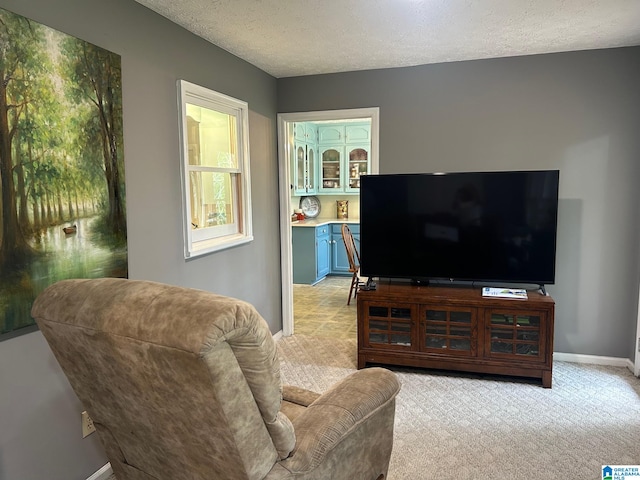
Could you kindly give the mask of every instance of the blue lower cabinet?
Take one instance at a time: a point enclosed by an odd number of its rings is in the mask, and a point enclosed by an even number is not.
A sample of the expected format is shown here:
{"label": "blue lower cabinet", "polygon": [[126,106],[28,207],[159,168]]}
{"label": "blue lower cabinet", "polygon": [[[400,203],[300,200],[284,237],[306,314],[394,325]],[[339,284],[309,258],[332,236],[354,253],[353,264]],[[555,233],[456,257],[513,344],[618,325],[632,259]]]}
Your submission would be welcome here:
{"label": "blue lower cabinet", "polygon": [[330,243],[329,225],[324,225],[315,228],[309,227],[293,227],[292,232],[292,250],[293,272],[293,282],[299,284],[315,284],[327,275],[330,270],[330,258],[331,254]]}
{"label": "blue lower cabinet", "polygon": [[331,274],[342,274],[349,273],[349,264],[345,246],[341,235],[331,234],[331,241],[332,254],[331,259]]}
{"label": "blue lower cabinet", "polygon": [[[331,237],[331,246],[332,250],[331,263],[331,268],[330,273],[334,275],[350,275],[349,271],[350,267],[346,250],[342,237],[341,228],[342,224],[332,224]],[[349,224],[353,236],[356,244],[356,248],[360,251],[360,243],[359,224]]]}
{"label": "blue lower cabinet", "polygon": [[316,268],[317,266],[316,277],[318,280],[330,273],[331,246],[330,241],[329,229],[325,226],[322,233],[318,234],[316,237]]}
{"label": "blue lower cabinet", "polygon": [[[297,284],[314,284],[321,280],[327,275],[350,275],[348,259],[341,232],[341,223],[333,223],[315,227],[292,227],[293,282]],[[359,251],[360,236],[358,224],[349,224],[356,243],[356,247]]]}

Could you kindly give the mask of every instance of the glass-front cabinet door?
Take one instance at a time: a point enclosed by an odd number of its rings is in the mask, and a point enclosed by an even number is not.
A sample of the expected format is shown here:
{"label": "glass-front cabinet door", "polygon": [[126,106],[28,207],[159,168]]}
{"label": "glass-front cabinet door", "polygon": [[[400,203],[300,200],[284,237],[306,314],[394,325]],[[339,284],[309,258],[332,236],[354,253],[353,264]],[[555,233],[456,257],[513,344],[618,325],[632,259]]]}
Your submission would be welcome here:
{"label": "glass-front cabinet door", "polygon": [[331,146],[333,147],[322,147],[320,150],[320,180],[319,191],[325,193],[336,193],[344,191],[344,184],[342,179],[343,169],[341,168],[344,156],[344,147]]}
{"label": "glass-front cabinet door", "polygon": [[414,318],[414,313],[415,305],[411,304],[380,304],[367,302],[364,306],[366,319],[363,332],[365,345],[370,346],[374,345],[378,348],[401,349],[413,349],[414,344],[414,340],[412,332],[412,318]]}
{"label": "glass-front cabinet door", "polygon": [[295,164],[293,170],[294,180],[293,178],[294,191],[294,195],[303,195],[316,193],[315,164],[316,166],[316,152],[313,146],[300,142],[295,142]]}
{"label": "glass-front cabinet door", "polygon": [[316,173],[316,150],[313,146],[309,145],[307,151],[306,173],[308,185],[306,193],[316,193],[317,187],[317,182],[315,177]]}
{"label": "glass-front cabinet door", "polygon": [[369,173],[370,169],[370,160],[369,147],[364,145],[360,146],[347,147],[348,155],[347,153],[348,160],[347,171],[348,179],[346,187],[346,190],[350,192],[359,192],[360,186],[360,177]]}
{"label": "glass-front cabinet door", "polygon": [[295,168],[294,172],[295,176],[294,184],[295,188],[295,193],[305,192],[306,186],[306,145],[303,143],[295,143]]}
{"label": "glass-front cabinet door", "polygon": [[420,315],[420,337],[422,350],[437,353],[443,353],[447,355],[477,356],[477,329],[476,310],[456,307],[422,305]]}
{"label": "glass-front cabinet door", "polygon": [[307,195],[317,193],[317,128],[314,124],[305,122],[294,123],[293,129],[294,143],[294,151],[292,169],[292,182],[294,195]]}
{"label": "glass-front cabinet door", "polygon": [[526,358],[530,361],[537,358],[542,362],[544,358],[544,344],[541,340],[541,327],[545,319],[545,313],[532,311],[514,311],[491,309],[486,313],[487,317],[485,322],[487,331],[485,347],[485,356],[502,358],[507,356],[514,358]]}

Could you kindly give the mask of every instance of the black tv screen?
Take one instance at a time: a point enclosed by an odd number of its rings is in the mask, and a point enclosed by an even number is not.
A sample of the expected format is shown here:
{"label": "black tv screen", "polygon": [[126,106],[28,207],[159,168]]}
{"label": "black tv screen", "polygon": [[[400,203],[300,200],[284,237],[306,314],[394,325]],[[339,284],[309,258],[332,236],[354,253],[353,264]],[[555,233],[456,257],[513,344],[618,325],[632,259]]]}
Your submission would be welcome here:
{"label": "black tv screen", "polygon": [[545,171],[477,172],[471,173],[370,175],[361,177],[360,209],[361,274],[368,277],[399,278],[423,281],[441,279],[447,280],[552,284],[555,280],[555,266],[559,170]]}

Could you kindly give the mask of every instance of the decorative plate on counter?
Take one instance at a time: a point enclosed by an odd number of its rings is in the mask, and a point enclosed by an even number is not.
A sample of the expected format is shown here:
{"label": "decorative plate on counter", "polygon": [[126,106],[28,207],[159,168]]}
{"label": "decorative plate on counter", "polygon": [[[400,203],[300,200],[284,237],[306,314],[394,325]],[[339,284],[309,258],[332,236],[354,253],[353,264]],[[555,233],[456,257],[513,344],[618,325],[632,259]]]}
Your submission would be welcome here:
{"label": "decorative plate on counter", "polygon": [[305,217],[310,218],[314,218],[318,216],[320,212],[321,207],[319,199],[315,196],[308,196],[300,198],[300,208]]}

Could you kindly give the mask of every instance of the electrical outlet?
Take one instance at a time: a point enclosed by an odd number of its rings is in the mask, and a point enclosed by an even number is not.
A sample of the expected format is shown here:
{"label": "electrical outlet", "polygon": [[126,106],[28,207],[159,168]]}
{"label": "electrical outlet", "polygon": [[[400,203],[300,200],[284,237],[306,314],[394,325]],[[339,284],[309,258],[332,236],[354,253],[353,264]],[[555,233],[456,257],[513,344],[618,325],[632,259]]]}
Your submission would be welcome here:
{"label": "electrical outlet", "polygon": [[83,438],[84,438],[96,431],[93,421],[86,411],[83,411],[81,415],[82,423],[82,430]]}

